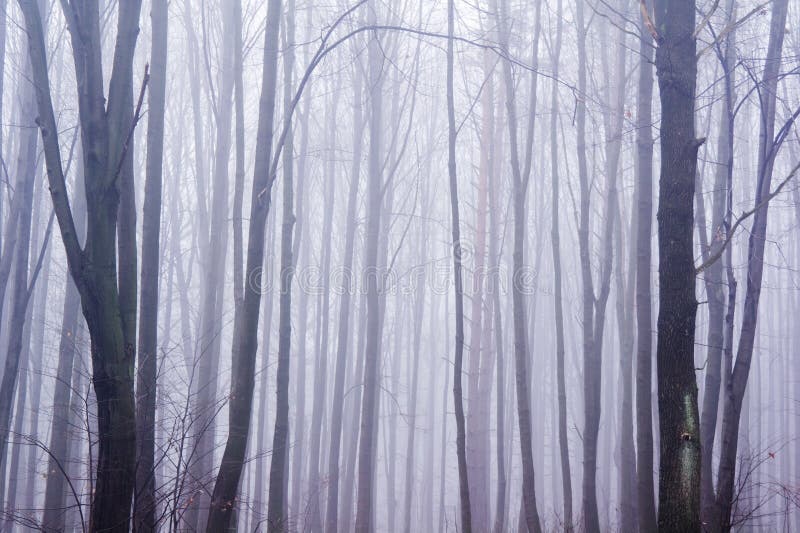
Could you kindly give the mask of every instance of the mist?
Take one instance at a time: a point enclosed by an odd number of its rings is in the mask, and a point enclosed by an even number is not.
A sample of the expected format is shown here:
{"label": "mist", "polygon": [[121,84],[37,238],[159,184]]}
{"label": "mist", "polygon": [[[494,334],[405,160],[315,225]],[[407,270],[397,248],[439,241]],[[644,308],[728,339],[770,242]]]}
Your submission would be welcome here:
{"label": "mist", "polygon": [[794,531],[800,528],[800,332],[794,323],[800,308],[800,95],[800,5],[789,0],[360,0],[0,0],[0,531],[89,532],[607,532]]}

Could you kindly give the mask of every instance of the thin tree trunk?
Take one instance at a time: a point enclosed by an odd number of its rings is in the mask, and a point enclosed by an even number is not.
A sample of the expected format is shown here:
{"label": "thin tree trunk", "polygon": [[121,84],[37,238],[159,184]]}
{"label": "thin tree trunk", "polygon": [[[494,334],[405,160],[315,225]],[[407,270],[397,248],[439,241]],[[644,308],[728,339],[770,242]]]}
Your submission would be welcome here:
{"label": "thin tree trunk", "polygon": [[636,174],[637,191],[636,276],[636,418],[637,444],[636,448],[638,525],[640,533],[655,533],[657,529],[653,472],[653,461],[652,366],[652,352],[651,241],[653,210],[653,157],[652,112],[653,74],[652,64],[653,52],[653,41],[642,20],[639,26],[640,41],[639,46],[640,61],[637,94],[636,125]]}
{"label": "thin tree trunk", "polygon": [[718,479],[717,514],[714,529],[725,531],[731,528],[732,513],[734,502],[734,489],[740,417],[753,355],[762,281],[769,205],[761,205],[770,192],[774,163],[782,142],[775,137],[775,123],[777,92],[788,7],[788,0],[777,0],[773,6],[768,47],[760,93],[761,105],[757,180],[755,202],[756,210],[748,244],[748,258],[747,283],[739,343],[734,366],[726,385],[721,440],[721,452]]}
{"label": "thin tree trunk", "polygon": [[[554,276],[554,295],[556,338],[556,362],[558,409],[558,433],[562,486],[563,510],[562,520],[565,530],[570,531],[573,525],[571,475],[567,427],[567,406],[565,368],[564,317],[562,295],[562,272],[559,212],[560,178],[558,164],[557,126],[558,122],[558,84],[554,82],[552,89],[550,135],[552,186],[551,215],[552,215],[551,236]],[[554,49],[552,54],[553,68],[553,79],[558,79],[562,34],[562,24],[561,20],[562,2],[559,0],[557,6],[557,25]]]}
{"label": "thin tree trunk", "polygon": [[[23,334],[31,288],[29,288],[29,258],[31,234],[33,195],[36,171],[36,160],[38,140],[34,124],[36,112],[33,91],[24,84],[20,84],[22,102],[20,112],[21,123],[29,125],[22,134],[17,160],[16,171],[15,195],[19,198],[19,211],[14,240],[14,279],[11,296],[11,313],[9,317],[7,346],[3,373],[0,385],[0,461],[12,477],[17,477],[15,469],[5,467],[8,443],[12,438],[10,434],[15,394],[23,349]],[[17,410],[17,418],[24,415],[24,396],[20,396],[20,401]],[[23,65],[30,65],[28,58],[24,56]]]}
{"label": "thin tree trunk", "polygon": [[[78,495],[66,493],[67,483],[75,482],[67,475],[70,464],[69,449],[69,439],[73,416],[70,407],[71,397],[77,397],[81,391],[73,382],[73,376],[80,376],[74,370],[77,335],[81,320],[80,314],[80,296],[73,280],[68,275],[65,285],[65,293],[59,344],[58,363],[53,395],[53,410],[49,446],[49,455],[42,524],[43,530],[49,532],[64,531],[66,518],[65,503]],[[77,235],[80,240],[85,239],[86,213],[86,196],[78,192],[74,198],[73,211],[75,218]],[[76,175],[75,190],[81,192],[83,183],[83,166],[80,157]]]}
{"label": "thin tree trunk", "polygon": [[[44,374],[43,364],[45,327],[47,320],[47,307],[51,265],[51,249],[48,243],[44,243],[37,237],[31,249],[36,251],[42,246],[46,246],[44,253],[42,270],[40,275],[41,279],[36,291],[36,300],[32,310],[32,316],[27,319],[31,326],[31,339],[30,347],[31,355],[29,369],[31,384],[30,388],[32,412],[29,426],[28,437],[40,441],[44,441],[45,436],[39,433],[39,425],[41,406],[42,379]],[[44,456],[38,447],[30,446],[28,450],[28,458],[25,502],[23,507],[36,518],[37,509],[35,502],[37,479],[42,471],[38,469]],[[42,190],[36,189],[36,203],[41,205]],[[34,213],[41,213],[40,206],[34,207]],[[40,215],[34,219],[39,224],[43,223]]]}
{"label": "thin tree trunk", "polygon": [[157,526],[155,485],[155,422],[158,361],[158,290],[160,267],[160,243],[165,101],[167,58],[168,7],[167,0],[154,0],[151,13],[152,27],[152,63],[147,138],[147,163],[143,212],[141,289],[137,385],[137,434],[136,495],[134,499],[134,528],[137,533],[155,532]]}
{"label": "thin tree trunk", "polygon": [[324,211],[322,249],[320,255],[322,259],[322,284],[321,307],[318,311],[321,327],[314,381],[314,401],[312,409],[311,436],[309,466],[309,510],[310,516],[308,528],[312,533],[322,533],[322,518],[320,506],[320,493],[323,489],[320,478],[320,471],[323,463],[320,451],[323,420],[326,400],[327,382],[327,368],[329,337],[330,284],[331,270],[331,247],[335,198],[334,192],[336,141],[336,118],[337,107],[335,103],[339,95],[339,87],[332,92],[332,100],[328,118],[330,150],[326,166],[324,202],[326,207]]}
{"label": "thin tree trunk", "polygon": [[[256,439],[257,456],[256,461],[256,472],[254,492],[254,516],[260,528],[266,518],[266,502],[264,498],[265,476],[266,447],[269,412],[267,401],[267,396],[269,380],[269,356],[272,343],[272,324],[274,291],[266,290],[263,297],[265,308],[264,318],[262,324],[262,359],[260,372],[260,386],[258,411],[259,415],[258,428]],[[262,277],[262,287],[272,287],[275,258],[274,254],[276,238],[275,210],[271,210],[267,223],[270,233],[269,241],[266,253],[265,262],[269,268],[265,271],[266,279]]]}
{"label": "thin tree trunk", "polygon": [[[229,406],[229,432],[212,496],[207,531],[212,533],[226,530],[230,523],[245,458],[252,408],[257,341],[258,321],[261,298],[258,285],[248,282],[244,287],[243,305],[237,307],[234,320],[234,338],[232,352],[232,373]],[[267,14],[262,82],[253,182],[245,275],[244,279],[252,279],[263,268],[266,218],[270,207],[271,188],[275,178],[271,167],[278,50],[278,35],[281,6],[281,0],[269,0]],[[269,526],[270,532],[281,526],[282,504],[276,507],[273,498],[273,483],[278,482],[282,491],[282,476],[276,474],[275,468],[287,437],[288,424],[283,419],[276,423],[276,441],[282,446],[273,446],[273,461],[270,479]],[[288,376],[285,366],[289,359],[286,352],[279,363],[279,385],[284,372]],[[285,398],[279,396],[278,417],[287,415],[281,408],[288,408]]]}
{"label": "thin tree trunk", "polygon": [[[514,82],[509,61],[503,61],[511,155],[511,166],[512,170],[514,223],[512,274],[511,282],[512,288],[513,330],[516,392],[523,481],[522,494],[524,523],[530,533],[539,533],[541,529],[536,502],[533,455],[531,412],[528,367],[529,360],[525,295],[522,277],[524,272],[525,202],[530,167],[526,162],[526,171],[521,170],[517,138],[517,125]],[[502,1],[501,6],[501,19],[504,25],[501,37],[501,47],[508,53],[508,10],[507,1]],[[533,136],[533,123],[528,127],[530,140]],[[532,89],[537,85],[534,77]]]}
{"label": "thin tree trunk", "polygon": [[[708,325],[706,375],[701,416],[701,517],[704,524],[711,524],[714,518],[715,494],[713,480],[713,450],[717,428],[723,367],[722,363],[725,341],[725,285],[723,281],[725,261],[716,261],[709,267],[704,276],[708,305]],[[722,245],[726,233],[725,220],[728,173],[732,172],[733,126],[734,113],[733,108],[735,73],[732,67],[735,60],[735,31],[731,31],[726,37],[723,52],[717,53],[723,69],[725,95],[722,104],[718,143],[717,164],[715,175],[711,224],[712,239],[703,252],[704,261]],[[735,0],[728,0],[726,7],[729,24],[735,20]]]}
{"label": "thin tree trunk", "polygon": [[198,484],[190,501],[190,508],[186,515],[187,526],[201,532],[206,529],[211,479],[214,466],[214,444],[216,429],[218,375],[224,294],[224,270],[227,253],[228,229],[229,164],[231,148],[231,131],[234,76],[232,65],[234,54],[234,16],[232,3],[223,3],[221,16],[223,25],[221,52],[220,90],[216,102],[216,129],[210,222],[207,235],[203,234],[199,239],[206,242],[206,261],[203,282],[199,339],[197,343],[199,351],[196,355],[197,376],[193,382],[196,405],[192,409],[197,420],[193,425],[200,431],[194,438],[194,460],[190,467],[190,478]]}
{"label": "thin tree trunk", "polygon": [[[371,35],[368,46],[369,93],[371,111],[369,123],[370,143],[368,157],[367,214],[364,264],[367,288],[366,304],[367,308],[366,341],[364,364],[363,399],[361,403],[361,416],[358,452],[358,475],[355,532],[367,533],[373,530],[373,497],[375,442],[378,409],[380,342],[383,311],[380,298],[382,274],[379,270],[378,253],[381,228],[382,194],[384,180],[381,162],[382,140],[382,117],[383,97],[382,54],[377,35]],[[374,24],[377,16],[373,6],[369,7],[369,22]]]}
{"label": "thin tree trunk", "polygon": [[456,168],[456,128],[454,104],[454,56],[454,44],[453,40],[454,30],[454,0],[448,0],[447,86],[448,138],[448,164],[454,273],[455,317],[454,386],[453,390],[454,396],[456,427],[456,444],[458,464],[461,517],[460,529],[467,533],[472,530],[469,483],[466,456],[466,442],[462,389],[462,372],[464,341],[463,289],[462,272],[462,246],[460,234],[458,187]]}
{"label": "thin tree trunk", "polygon": [[364,122],[362,108],[362,88],[361,69],[356,69],[353,85],[354,96],[353,103],[353,157],[348,195],[343,264],[343,272],[347,275],[342,276],[341,295],[337,339],[337,345],[330,428],[330,447],[328,461],[328,487],[325,529],[326,533],[336,533],[339,521],[340,452],[342,436],[342,420],[344,400],[344,387],[348,355],[347,351],[350,329],[351,299],[353,292],[353,278],[348,274],[353,272],[354,253],[358,208],[357,200],[360,177]]}

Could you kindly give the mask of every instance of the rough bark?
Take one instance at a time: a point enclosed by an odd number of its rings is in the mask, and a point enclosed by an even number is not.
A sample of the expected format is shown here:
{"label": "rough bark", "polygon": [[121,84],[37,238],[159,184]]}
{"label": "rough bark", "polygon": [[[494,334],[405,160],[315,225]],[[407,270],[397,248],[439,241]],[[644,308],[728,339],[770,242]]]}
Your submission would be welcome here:
{"label": "rough bark", "polygon": [[656,52],[656,64],[661,103],[661,170],[659,184],[658,232],[659,250],[659,310],[657,328],[657,359],[660,450],[658,524],[659,531],[700,531],[700,437],[694,358],[695,323],[697,303],[695,297],[695,269],[693,259],[693,240],[694,220],[693,205],[698,149],[702,142],[694,137],[694,112],[697,69],[694,1],[655,0],[655,18],[658,22],[658,46]]}

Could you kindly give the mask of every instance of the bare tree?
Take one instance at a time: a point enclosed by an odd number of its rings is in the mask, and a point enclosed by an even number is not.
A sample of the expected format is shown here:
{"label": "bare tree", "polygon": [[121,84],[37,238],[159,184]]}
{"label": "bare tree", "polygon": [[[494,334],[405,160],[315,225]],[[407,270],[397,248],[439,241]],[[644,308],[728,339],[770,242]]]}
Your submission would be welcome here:
{"label": "bare tree", "polygon": [[151,13],[152,27],[152,63],[147,136],[147,171],[143,211],[141,289],[137,385],[137,436],[136,493],[134,511],[136,532],[156,532],[155,457],[155,425],[158,360],[158,295],[160,251],[162,178],[164,137],[164,125],[167,59],[168,7],[167,0],[156,0],[153,4]]}
{"label": "bare tree", "polygon": [[66,189],[47,67],[44,33],[38,7],[34,1],[19,0],[26,24],[38,110],[50,191],[67,255],[70,272],[79,291],[92,345],[93,378],[98,407],[99,454],[97,460],[97,483],[93,498],[91,526],[93,530],[128,531],[130,506],[134,483],[135,445],[135,413],[133,391],[134,339],[124,336],[123,311],[120,307],[115,239],[120,196],[119,190],[120,170],[129,154],[128,147],[136,120],[124,120],[132,116],[133,56],[136,42],[141,1],[133,0],[119,5],[116,43],[107,106],[104,90],[100,44],[99,6],[76,1],[65,11],[78,78],[79,100],[86,194],[88,218],[86,247],[82,248],[79,243]]}
{"label": "bare tree", "polygon": [[694,360],[695,319],[697,303],[695,297],[695,269],[693,261],[693,203],[698,149],[704,140],[695,138],[694,108],[697,67],[695,28],[695,2],[671,2],[667,0],[655,0],[655,18],[658,22],[656,61],[661,103],[661,173],[659,183],[658,234],[659,242],[659,311],[657,329],[657,359],[660,448],[658,531],[700,531],[700,433]]}
{"label": "bare tree", "polygon": [[[261,297],[258,284],[245,283],[242,304],[236,308],[234,328],[234,342],[231,356],[233,369],[229,407],[229,432],[212,496],[207,529],[209,533],[226,529],[230,521],[244,463],[252,409],[258,325]],[[278,50],[278,36],[281,7],[281,0],[270,0],[268,7],[262,77],[262,92],[259,108],[259,123],[256,144],[256,159],[252,189],[250,219],[246,257],[245,279],[251,280],[263,268],[266,218],[270,207],[271,188],[275,178],[272,162],[272,148]],[[278,527],[279,521],[271,519],[282,515],[282,506],[277,507],[278,514],[274,516],[273,485],[275,477],[280,484],[280,476],[275,475],[276,452],[271,470],[269,511],[271,528]],[[280,427],[276,421],[276,439],[280,438]]]}
{"label": "bare tree", "polygon": [[721,453],[718,478],[717,511],[713,527],[723,531],[730,529],[731,513],[734,500],[733,490],[735,475],[739,428],[739,422],[753,354],[763,273],[769,198],[775,159],[796,114],[776,134],[775,125],[777,90],[788,7],[788,0],[778,0],[773,6],[766,60],[759,96],[761,114],[754,219],[748,244],[748,270],[741,330],[735,363],[726,384],[721,439]]}

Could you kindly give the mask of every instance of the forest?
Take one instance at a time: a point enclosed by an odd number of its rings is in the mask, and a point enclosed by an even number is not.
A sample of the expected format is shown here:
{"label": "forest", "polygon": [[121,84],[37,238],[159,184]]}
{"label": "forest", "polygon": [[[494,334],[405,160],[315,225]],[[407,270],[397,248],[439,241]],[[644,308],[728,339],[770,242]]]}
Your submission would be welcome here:
{"label": "forest", "polygon": [[800,532],[800,329],[793,326],[800,298],[800,1],[772,0],[0,0],[0,532],[306,532],[311,533]]}

